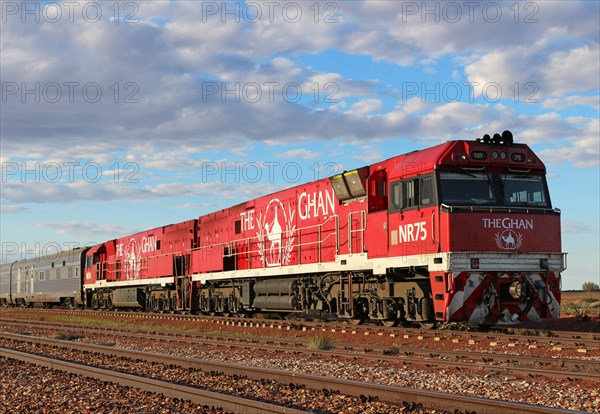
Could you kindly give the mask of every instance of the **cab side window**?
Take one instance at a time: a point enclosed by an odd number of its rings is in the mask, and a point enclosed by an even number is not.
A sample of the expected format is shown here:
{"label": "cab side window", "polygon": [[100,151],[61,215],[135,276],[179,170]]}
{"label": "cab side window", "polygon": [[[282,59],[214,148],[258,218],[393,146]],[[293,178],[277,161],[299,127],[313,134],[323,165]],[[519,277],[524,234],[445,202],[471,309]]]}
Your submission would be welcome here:
{"label": "cab side window", "polygon": [[396,212],[434,205],[436,201],[433,174],[428,174],[390,183],[389,208],[389,212]]}
{"label": "cab side window", "polygon": [[390,184],[390,200],[389,204],[390,208],[390,212],[395,212],[400,211],[402,207],[401,196],[401,181],[397,181]]}
{"label": "cab side window", "polygon": [[433,175],[425,175],[420,178],[420,187],[421,191],[420,198],[420,206],[429,206],[434,204],[435,200],[434,194],[433,179]]}

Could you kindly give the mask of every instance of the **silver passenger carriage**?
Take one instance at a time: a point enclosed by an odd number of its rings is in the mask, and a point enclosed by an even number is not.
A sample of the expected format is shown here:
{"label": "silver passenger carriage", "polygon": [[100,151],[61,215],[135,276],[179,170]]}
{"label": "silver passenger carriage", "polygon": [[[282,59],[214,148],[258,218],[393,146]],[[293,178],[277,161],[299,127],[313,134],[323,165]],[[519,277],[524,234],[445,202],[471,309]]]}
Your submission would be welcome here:
{"label": "silver passenger carriage", "polygon": [[62,305],[72,307],[83,305],[82,290],[82,261],[88,248],[78,248],[72,250],[55,253],[50,255],[23,260],[11,263],[2,264],[0,268],[0,305],[10,305],[26,307],[38,304],[48,307],[55,305]]}
{"label": "silver passenger carriage", "polygon": [[10,273],[13,263],[4,263],[0,265],[0,306],[7,306],[12,303],[10,293]]}

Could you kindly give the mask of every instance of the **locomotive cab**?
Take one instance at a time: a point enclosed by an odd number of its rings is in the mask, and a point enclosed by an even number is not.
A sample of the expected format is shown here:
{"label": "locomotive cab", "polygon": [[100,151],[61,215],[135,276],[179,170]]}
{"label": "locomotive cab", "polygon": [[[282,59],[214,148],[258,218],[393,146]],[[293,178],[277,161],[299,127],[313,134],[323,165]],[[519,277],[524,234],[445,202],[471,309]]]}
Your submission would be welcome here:
{"label": "locomotive cab", "polygon": [[[462,142],[449,149],[436,168],[440,214],[439,227],[440,247],[448,262],[442,272],[433,272],[432,285],[436,317],[447,320],[467,320],[476,324],[514,323],[526,320],[539,321],[543,318],[558,317],[560,313],[560,274],[564,269],[564,255],[561,251],[560,226],[560,210],[552,208],[543,164],[525,144],[513,144],[512,139],[507,142]],[[442,283],[435,283],[434,277],[441,279]]]}

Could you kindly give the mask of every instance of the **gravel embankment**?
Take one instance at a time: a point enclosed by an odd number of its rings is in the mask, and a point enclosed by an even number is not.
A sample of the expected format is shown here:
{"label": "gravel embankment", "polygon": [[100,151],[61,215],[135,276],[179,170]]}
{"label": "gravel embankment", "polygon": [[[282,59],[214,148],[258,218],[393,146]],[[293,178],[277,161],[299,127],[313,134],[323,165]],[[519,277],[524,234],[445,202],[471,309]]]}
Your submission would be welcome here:
{"label": "gravel embankment", "polygon": [[0,382],[0,413],[39,414],[59,413],[88,414],[103,413],[107,414],[128,413],[163,414],[186,413],[218,414],[224,411],[210,407],[170,398],[159,394],[149,393],[139,389],[121,386],[106,382],[78,376],[38,366],[0,357],[0,371],[2,375]]}

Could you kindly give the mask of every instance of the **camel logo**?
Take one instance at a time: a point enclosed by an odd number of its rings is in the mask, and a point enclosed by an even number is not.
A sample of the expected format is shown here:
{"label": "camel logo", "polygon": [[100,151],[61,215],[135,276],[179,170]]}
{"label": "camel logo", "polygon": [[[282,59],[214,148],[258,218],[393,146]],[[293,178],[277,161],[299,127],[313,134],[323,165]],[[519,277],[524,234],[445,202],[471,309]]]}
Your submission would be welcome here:
{"label": "camel logo", "polygon": [[495,234],[495,241],[498,248],[504,250],[516,250],[520,248],[522,244],[523,240],[523,235],[512,230],[507,230]]}
{"label": "camel logo", "polygon": [[141,264],[140,246],[137,244],[136,240],[132,238],[125,247],[124,255],[125,257],[124,264],[124,268],[127,280],[132,280],[139,279],[140,276]]}
{"label": "camel logo", "polygon": [[257,221],[259,230],[256,234],[258,239],[258,246],[262,263],[268,267],[285,265],[289,264],[293,248],[296,227],[294,224],[295,211],[290,208],[286,211],[283,205],[279,199],[273,198],[269,203],[264,211],[259,214]]}

